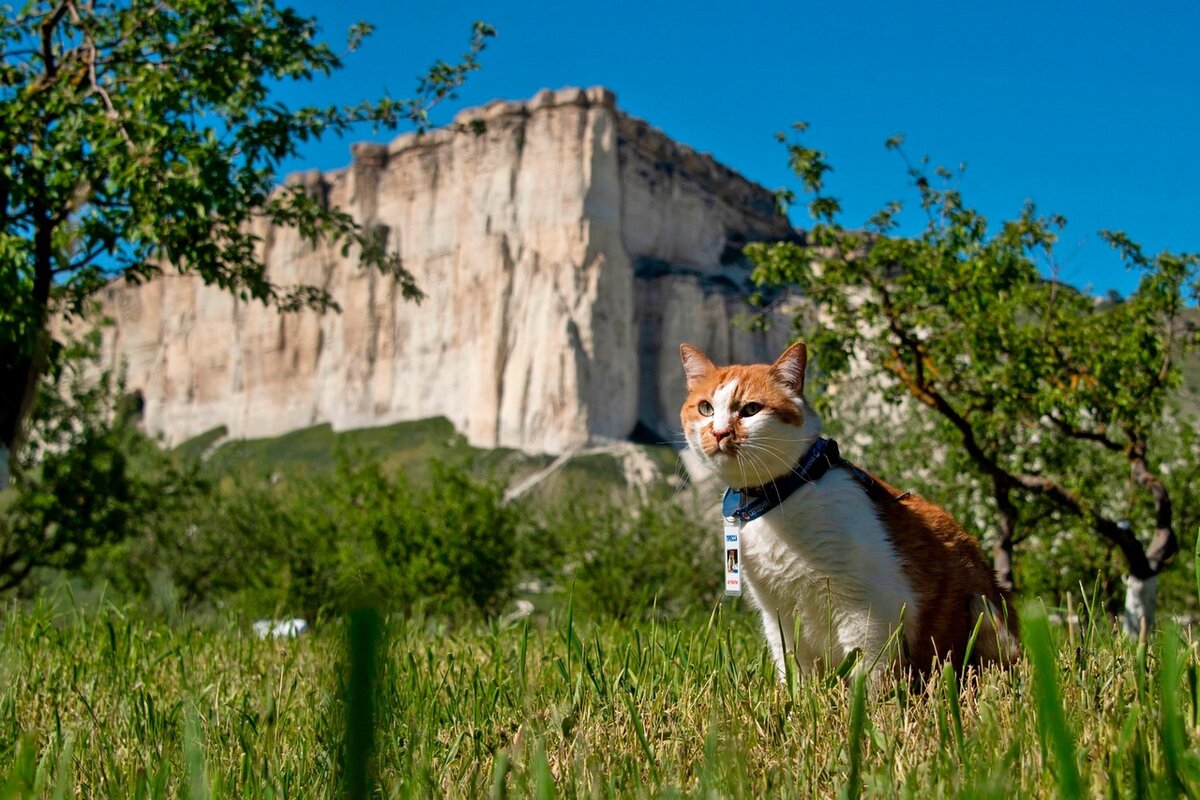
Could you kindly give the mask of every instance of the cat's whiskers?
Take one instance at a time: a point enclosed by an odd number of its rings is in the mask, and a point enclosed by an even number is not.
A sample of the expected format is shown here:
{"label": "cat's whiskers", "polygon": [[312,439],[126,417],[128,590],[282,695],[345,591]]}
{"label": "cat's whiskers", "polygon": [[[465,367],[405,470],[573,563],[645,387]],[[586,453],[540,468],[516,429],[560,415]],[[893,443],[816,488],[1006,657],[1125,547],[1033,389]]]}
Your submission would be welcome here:
{"label": "cat's whiskers", "polygon": [[754,486],[765,486],[769,483],[775,480],[776,475],[772,475],[772,470],[767,468],[767,463],[760,457],[749,451],[746,451],[746,456],[752,463],[751,467],[754,472],[755,481]]}
{"label": "cat's whiskers", "polygon": [[[779,457],[781,461],[786,461],[788,454],[783,450],[771,448],[767,445],[761,442],[755,442],[754,445]],[[787,469],[789,473],[802,477],[798,464],[794,464]],[[783,441],[777,439],[774,441]]]}
{"label": "cat's whiskers", "polygon": [[[772,448],[774,452],[782,456],[786,455],[787,451],[794,450],[798,443],[796,440],[785,439],[778,437],[771,437],[761,433],[755,440],[755,444],[759,445],[765,448]],[[788,445],[787,449],[780,447],[772,447],[773,444]]]}
{"label": "cat's whiskers", "polygon": [[674,474],[676,479],[676,483],[672,497],[673,501],[677,499],[683,491],[689,479],[686,468],[681,456],[677,456],[674,468]]}
{"label": "cat's whiskers", "polygon": [[[788,453],[782,450],[771,448],[758,442],[752,443],[747,442],[744,449],[749,453],[754,450],[758,450],[776,458],[781,463],[789,463]],[[787,471],[800,475],[795,465],[787,467]],[[765,471],[772,472],[767,467],[765,460],[759,459],[763,466]],[[777,475],[772,478],[782,477]]]}
{"label": "cat's whiskers", "polygon": [[773,456],[778,457],[781,461],[786,461],[790,460],[786,451],[780,448],[776,448],[759,441],[747,441],[745,444],[746,447],[752,447]]}
{"label": "cat's whiskers", "polygon": [[[753,448],[745,447],[742,451],[750,461],[755,462],[750,465],[754,468],[754,476],[758,486],[762,486],[771,481],[770,471],[767,468],[766,463],[762,460],[753,452]],[[757,466],[762,466],[763,472],[767,475],[766,480],[762,480],[758,472]]]}
{"label": "cat's whiskers", "polygon": [[745,463],[740,459],[736,459],[736,463],[742,476],[742,480],[741,485],[746,486],[746,480]]}

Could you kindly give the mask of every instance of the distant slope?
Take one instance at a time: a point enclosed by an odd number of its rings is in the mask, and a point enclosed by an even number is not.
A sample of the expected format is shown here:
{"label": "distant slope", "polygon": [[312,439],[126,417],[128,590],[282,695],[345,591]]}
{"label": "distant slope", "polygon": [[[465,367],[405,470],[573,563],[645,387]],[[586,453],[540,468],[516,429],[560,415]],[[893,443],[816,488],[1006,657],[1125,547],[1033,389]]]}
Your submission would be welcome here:
{"label": "distant slope", "polygon": [[339,458],[377,458],[386,470],[422,482],[434,461],[463,468],[474,475],[512,487],[523,486],[522,496],[535,500],[551,500],[579,490],[625,493],[634,488],[652,493],[673,491],[680,469],[676,452],[668,446],[620,443],[608,447],[590,448],[559,459],[551,455],[526,453],[506,448],[490,450],[472,447],[446,418],[435,418],[337,433],[326,423],[271,438],[222,441],[225,429],[217,428],[181,443],[174,451],[186,458],[202,460],[206,471],[215,476],[248,476],[261,479],[278,472],[321,472],[332,469]]}

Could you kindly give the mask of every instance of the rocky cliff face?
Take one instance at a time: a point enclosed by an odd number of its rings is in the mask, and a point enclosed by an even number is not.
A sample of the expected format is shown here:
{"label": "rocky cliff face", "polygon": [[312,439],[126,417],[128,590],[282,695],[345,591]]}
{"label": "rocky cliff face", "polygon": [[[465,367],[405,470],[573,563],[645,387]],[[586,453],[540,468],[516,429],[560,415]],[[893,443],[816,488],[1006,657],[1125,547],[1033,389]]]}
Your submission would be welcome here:
{"label": "rocky cliff face", "polygon": [[[104,356],[113,367],[125,362],[129,388],[142,393],[146,427],[172,444],[223,424],[234,438],[269,436],[326,421],[341,430],[444,415],[476,445],[556,452],[631,435],[639,424],[663,439],[671,436],[684,391],[677,346],[685,340],[702,346],[717,360],[746,361],[770,359],[784,348],[789,331],[786,321],[761,334],[741,327],[748,270],[739,253],[747,241],[795,236],[768,192],[617,109],[612,94],[604,89],[543,91],[526,103],[499,102],[460,113],[454,128],[398,138],[389,145],[357,145],[348,169],[292,176],[366,225],[381,226],[426,296],[420,305],[404,301],[393,283],[334,251],[309,248],[287,229],[262,229],[263,255],[273,281],[326,286],[342,306],[342,314],[281,313],[236,299],[189,276],[168,275],[140,287],[115,283],[103,293],[104,312],[116,322],[104,335]],[[460,125],[484,119],[487,132],[477,136]]]}

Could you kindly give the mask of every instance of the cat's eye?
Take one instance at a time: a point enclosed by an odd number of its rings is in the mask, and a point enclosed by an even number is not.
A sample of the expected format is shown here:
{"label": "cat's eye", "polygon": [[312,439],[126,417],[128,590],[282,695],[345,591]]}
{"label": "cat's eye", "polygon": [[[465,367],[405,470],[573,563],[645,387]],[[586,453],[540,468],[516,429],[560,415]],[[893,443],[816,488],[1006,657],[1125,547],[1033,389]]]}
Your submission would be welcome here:
{"label": "cat's eye", "polygon": [[700,402],[698,405],[698,411],[704,416],[712,416],[714,412],[712,405],[706,400]]}
{"label": "cat's eye", "polygon": [[741,407],[740,412],[741,416],[746,417],[753,416],[762,410],[762,404],[753,402],[745,404]]}

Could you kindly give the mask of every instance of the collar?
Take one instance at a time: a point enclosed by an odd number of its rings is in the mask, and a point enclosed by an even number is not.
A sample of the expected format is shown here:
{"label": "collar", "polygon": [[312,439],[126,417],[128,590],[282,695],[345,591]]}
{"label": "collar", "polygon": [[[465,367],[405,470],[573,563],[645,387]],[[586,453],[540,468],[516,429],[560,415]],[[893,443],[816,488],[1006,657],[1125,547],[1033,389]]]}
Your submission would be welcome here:
{"label": "collar", "polygon": [[793,469],[786,474],[761,486],[741,489],[727,488],[722,501],[722,514],[727,520],[748,522],[761,517],[782,503],[803,485],[816,482],[832,467],[842,462],[836,441],[819,437]]}

